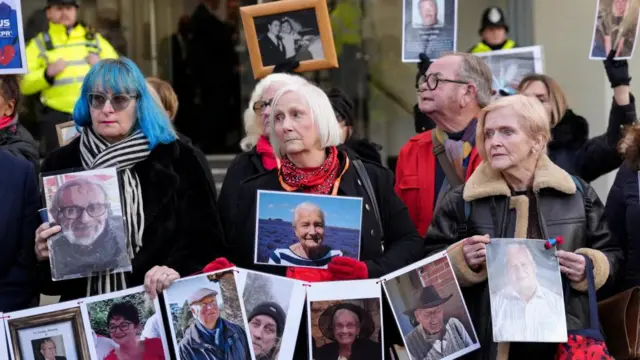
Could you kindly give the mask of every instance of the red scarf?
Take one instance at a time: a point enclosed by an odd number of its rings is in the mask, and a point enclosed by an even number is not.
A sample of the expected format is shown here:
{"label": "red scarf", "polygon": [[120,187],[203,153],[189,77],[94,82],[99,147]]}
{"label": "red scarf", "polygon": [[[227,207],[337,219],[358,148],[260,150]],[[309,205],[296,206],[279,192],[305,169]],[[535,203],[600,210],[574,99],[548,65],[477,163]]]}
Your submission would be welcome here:
{"label": "red scarf", "polygon": [[330,147],[328,155],[323,165],[317,168],[301,169],[297,167],[286,157],[282,158],[281,162],[280,173],[282,180],[289,188],[287,191],[295,191],[300,189],[308,193],[329,195],[338,177],[339,166],[338,151],[336,147]]}
{"label": "red scarf", "polygon": [[14,118],[15,117],[6,116],[7,115],[0,117],[0,129],[3,129],[9,126],[13,122]]}
{"label": "red scarf", "polygon": [[265,169],[269,171],[277,167],[277,162],[275,154],[273,153],[273,149],[267,137],[261,135],[256,145],[256,152],[260,155],[262,164]]}

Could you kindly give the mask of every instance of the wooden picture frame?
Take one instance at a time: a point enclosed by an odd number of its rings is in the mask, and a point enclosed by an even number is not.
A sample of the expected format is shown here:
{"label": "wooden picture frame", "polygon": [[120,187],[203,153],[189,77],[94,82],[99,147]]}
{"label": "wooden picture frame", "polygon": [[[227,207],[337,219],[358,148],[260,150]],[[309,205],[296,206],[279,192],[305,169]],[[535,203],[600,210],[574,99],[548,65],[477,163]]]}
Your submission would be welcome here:
{"label": "wooden picture frame", "polygon": [[76,134],[69,138],[65,141],[65,133],[69,128],[73,128],[73,131],[75,131],[75,122],[73,121],[69,121],[60,124],[56,124],[56,131],[58,139],[58,142],[59,146],[63,146],[71,142],[78,135]]}
{"label": "wooden picture frame", "polygon": [[[295,1],[280,1],[241,7],[240,11],[253,72],[255,79],[260,79],[272,73],[276,63],[273,59],[284,61],[291,59],[300,59],[300,65],[294,71],[299,72],[311,71],[338,67],[338,63],[328,9],[326,0],[297,0]],[[302,10],[315,10],[316,25],[317,29],[311,28],[301,28],[300,31],[318,32],[318,35],[307,35],[296,41],[307,43],[308,39],[313,39],[311,44],[302,45],[301,49],[312,55],[311,46],[315,46],[315,50],[321,44],[322,58],[313,58],[309,60],[301,60],[302,51],[298,49],[294,50],[294,56],[285,55],[291,53],[291,46],[287,46],[284,50],[285,54],[281,54],[274,56],[265,56],[267,66],[263,60],[263,53],[265,46],[261,49],[261,39],[266,39],[269,34],[263,31],[259,39],[256,24],[256,19],[262,17],[270,17],[261,21],[261,30],[264,30],[265,26],[269,28],[277,20],[276,16],[283,15],[282,20],[293,20],[295,24],[300,25],[296,20],[285,16],[288,12],[299,12],[295,15],[301,14]],[[284,51],[281,39],[280,54]],[[294,35],[300,37],[300,33],[296,30]],[[294,28],[291,21],[289,21],[290,28]],[[279,46],[275,44],[270,45],[274,48]],[[269,26],[266,21],[270,21]]]}
{"label": "wooden picture frame", "polygon": [[16,360],[22,360],[26,358],[22,351],[21,340],[19,334],[20,330],[60,323],[71,322],[71,326],[73,333],[74,346],[79,360],[90,360],[90,354],[83,321],[82,313],[80,307],[74,307],[65,309],[12,319],[7,320],[10,341],[15,359]]}

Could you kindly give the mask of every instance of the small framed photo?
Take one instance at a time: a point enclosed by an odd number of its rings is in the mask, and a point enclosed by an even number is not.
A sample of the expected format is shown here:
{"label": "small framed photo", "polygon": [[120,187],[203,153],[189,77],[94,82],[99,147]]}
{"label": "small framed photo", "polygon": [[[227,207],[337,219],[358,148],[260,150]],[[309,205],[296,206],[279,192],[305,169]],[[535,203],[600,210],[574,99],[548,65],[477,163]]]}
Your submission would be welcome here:
{"label": "small framed photo", "polygon": [[295,193],[291,192],[266,191],[258,190],[255,231],[255,263],[282,266],[317,267],[326,268],[333,257],[346,256],[356,259],[360,257],[361,226],[362,220],[362,198]]}
{"label": "small framed photo", "polygon": [[[414,360],[431,359],[455,359],[479,348],[480,345],[463,297],[446,252],[441,252],[425,259],[389,274],[382,279],[382,283],[390,303],[397,324],[405,344],[405,350],[410,359]],[[442,334],[442,342],[445,346],[436,345],[437,337],[428,335]]]}
{"label": "small framed photo", "polygon": [[76,138],[79,134],[74,121],[70,121],[55,125],[58,139],[59,146],[63,146],[66,145]]}
{"label": "small framed photo", "polygon": [[4,314],[12,358],[16,360],[37,360],[63,357],[67,360],[91,360],[90,352],[86,336],[81,309],[77,301],[61,303],[12,313]]}
{"label": "small framed photo", "polygon": [[[177,280],[164,292],[165,310],[169,319],[170,337],[169,341],[174,352],[182,359],[202,358],[211,359],[225,357],[225,353],[218,350],[216,343],[225,344],[230,347],[229,351],[238,359],[249,359],[254,357],[252,342],[247,331],[248,327],[244,303],[241,299],[236,280],[236,269],[226,269],[219,271],[185,278]],[[212,332],[218,329],[225,329],[220,335],[212,336]]]}
{"label": "small framed photo", "polygon": [[253,71],[255,79],[259,79],[269,74],[273,71],[274,66],[287,60],[299,60],[301,65],[295,70],[301,72],[332,68],[338,68],[338,63],[326,0],[298,0],[296,1],[279,1],[241,7],[240,10]]}
{"label": "small framed photo", "polygon": [[303,282],[283,277],[243,269],[239,269],[236,275],[238,286],[242,296],[247,315],[250,336],[254,352],[257,359],[293,359],[295,346],[304,307],[306,293]]}
{"label": "small framed photo", "polygon": [[493,330],[493,339],[497,342],[534,342],[565,343],[568,339],[563,287],[559,262],[554,250],[544,249],[545,240],[523,239],[503,239],[495,238],[486,247],[486,258]]}
{"label": "small framed photo", "polygon": [[377,279],[371,280],[343,281],[312,283],[307,289],[307,305],[309,344],[309,358],[317,360],[332,360],[339,359],[341,351],[347,349],[351,352],[350,358],[374,360],[383,360],[383,339],[381,289]]}
{"label": "small framed photo", "polygon": [[131,271],[131,263],[124,224],[121,195],[116,168],[107,168],[54,175],[43,174],[43,186],[49,221],[54,221],[62,227],[62,231],[49,238],[48,243],[50,254],[51,274],[54,281],[90,276],[98,272],[108,271],[112,273]]}
{"label": "small framed photo", "polygon": [[[96,296],[86,299],[83,308],[84,323],[87,334],[91,334],[88,341],[91,349],[95,349],[94,357],[101,360],[107,358],[117,358],[116,349],[125,349],[143,349],[141,357],[157,360],[170,359],[161,308],[157,297],[152,301],[148,296],[142,286],[129,289],[104,295]],[[124,356],[135,354],[122,354]]]}

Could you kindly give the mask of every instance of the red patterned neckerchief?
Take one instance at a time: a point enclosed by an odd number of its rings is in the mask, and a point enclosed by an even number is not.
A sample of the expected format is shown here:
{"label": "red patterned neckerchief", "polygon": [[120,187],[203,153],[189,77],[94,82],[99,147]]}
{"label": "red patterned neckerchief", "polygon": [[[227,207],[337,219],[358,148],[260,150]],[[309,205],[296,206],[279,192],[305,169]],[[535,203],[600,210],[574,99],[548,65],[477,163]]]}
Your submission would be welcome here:
{"label": "red patterned neckerchief", "polygon": [[282,184],[287,191],[294,191],[301,189],[305,192],[329,195],[336,182],[340,165],[338,157],[338,151],[336,147],[329,147],[327,157],[322,166],[316,168],[302,169],[295,166],[286,156],[282,158],[279,171]]}

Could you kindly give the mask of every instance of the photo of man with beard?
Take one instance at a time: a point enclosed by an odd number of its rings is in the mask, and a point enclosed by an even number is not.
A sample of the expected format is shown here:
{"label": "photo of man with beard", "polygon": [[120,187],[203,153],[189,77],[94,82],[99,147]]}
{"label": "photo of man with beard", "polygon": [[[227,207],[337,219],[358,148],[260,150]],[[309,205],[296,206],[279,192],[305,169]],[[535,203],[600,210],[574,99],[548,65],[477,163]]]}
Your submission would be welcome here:
{"label": "photo of man with beard", "polygon": [[95,273],[108,270],[113,271],[129,271],[131,267],[130,259],[127,252],[123,218],[115,213],[107,189],[97,177],[79,176],[73,179],[62,183],[52,196],[49,207],[49,212],[52,220],[62,227],[62,231],[51,239],[50,243],[52,275],[53,280],[59,280],[90,276]]}

